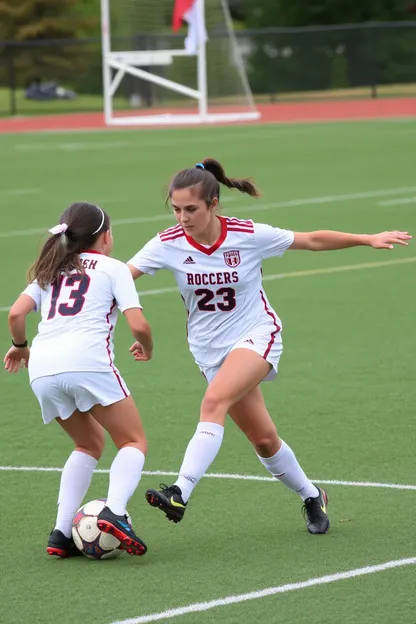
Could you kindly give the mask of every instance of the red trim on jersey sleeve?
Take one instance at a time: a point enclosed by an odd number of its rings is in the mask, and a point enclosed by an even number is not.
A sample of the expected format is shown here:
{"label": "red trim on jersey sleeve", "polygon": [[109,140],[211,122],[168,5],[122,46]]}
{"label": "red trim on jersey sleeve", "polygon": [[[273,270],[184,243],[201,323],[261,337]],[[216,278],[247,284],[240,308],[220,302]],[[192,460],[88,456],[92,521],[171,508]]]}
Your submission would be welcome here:
{"label": "red trim on jersey sleeve", "polygon": [[185,233],[186,241],[192,246],[199,251],[209,256],[219,249],[219,248],[224,242],[227,236],[227,221],[225,218],[218,216],[221,224],[221,232],[220,236],[216,242],[210,247],[205,247],[196,241]]}
{"label": "red trim on jersey sleeve", "polygon": [[227,225],[227,230],[230,232],[244,232],[254,234],[254,223],[250,220],[243,220],[232,217],[226,217]]}
{"label": "red trim on jersey sleeve", "polygon": [[172,234],[174,232],[182,230],[182,228],[179,223],[175,225],[170,227],[158,233],[161,238],[163,236]]}
{"label": "red trim on jersey sleeve", "polygon": [[165,242],[177,239],[185,236],[185,234],[183,231],[179,231],[178,233],[173,234],[170,236],[160,237],[161,242]]}
{"label": "red trim on jersey sleeve", "polygon": [[254,234],[254,229],[250,229],[237,227],[228,227],[228,232],[242,232],[248,234]]}
{"label": "red trim on jersey sleeve", "polygon": [[245,220],[239,219],[235,217],[224,217],[227,221],[227,225],[235,224],[241,226],[248,226],[254,229],[254,225],[252,220]]}
{"label": "red trim on jersey sleeve", "polygon": [[269,342],[265,352],[262,357],[266,360],[272,347],[274,343],[276,334],[280,332],[281,328],[277,323],[277,320],[273,312],[268,308],[266,300],[262,291],[260,291],[260,295],[264,305],[266,313],[271,317],[274,325],[275,329],[271,334]]}

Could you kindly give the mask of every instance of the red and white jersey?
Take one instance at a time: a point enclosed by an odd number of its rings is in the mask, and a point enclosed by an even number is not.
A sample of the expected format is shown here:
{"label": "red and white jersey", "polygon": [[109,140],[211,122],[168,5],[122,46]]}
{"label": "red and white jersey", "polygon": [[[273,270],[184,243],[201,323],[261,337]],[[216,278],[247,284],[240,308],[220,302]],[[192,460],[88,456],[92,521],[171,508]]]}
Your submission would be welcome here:
{"label": "red and white jersey", "polygon": [[282,255],[294,241],[294,232],[235,218],[221,217],[221,237],[210,247],[201,245],[186,234],[180,225],[170,227],[148,242],[128,263],[144,273],[153,274],[159,269],[167,269],[173,273],[188,313],[188,340],[191,351],[198,365],[202,368],[215,366],[222,362],[233,345],[255,328],[264,327],[265,332],[270,332],[271,342],[281,328],[281,322],[269,303],[262,287],[261,263],[264,258]]}
{"label": "red and white jersey", "polygon": [[128,267],[120,261],[93,251],[88,251],[79,255],[86,274],[73,272],[70,276],[62,275],[58,282],[43,289],[35,282],[28,285],[23,294],[29,295],[35,302],[37,311],[41,313],[41,321],[38,327],[38,333],[32,343],[29,364],[30,382],[39,377],[74,371],[112,371],[118,374],[118,370],[114,367],[113,336],[119,310],[122,312],[130,308],[141,308],[135,285]]}

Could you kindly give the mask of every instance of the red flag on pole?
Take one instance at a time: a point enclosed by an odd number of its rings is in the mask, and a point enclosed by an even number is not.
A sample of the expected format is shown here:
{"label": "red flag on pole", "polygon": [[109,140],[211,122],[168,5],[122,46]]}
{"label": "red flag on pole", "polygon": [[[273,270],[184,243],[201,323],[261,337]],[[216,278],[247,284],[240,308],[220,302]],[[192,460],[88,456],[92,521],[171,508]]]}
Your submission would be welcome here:
{"label": "red flag on pole", "polygon": [[175,0],[174,10],[173,15],[172,30],[176,31],[180,28],[184,19],[185,14],[189,11],[196,0]]}
{"label": "red flag on pole", "polygon": [[172,27],[174,31],[179,30],[184,20],[188,25],[188,34],[185,40],[185,49],[191,54],[197,54],[198,46],[201,42],[205,43],[207,40],[207,35],[204,20],[204,16],[201,11],[197,0],[175,0]]}

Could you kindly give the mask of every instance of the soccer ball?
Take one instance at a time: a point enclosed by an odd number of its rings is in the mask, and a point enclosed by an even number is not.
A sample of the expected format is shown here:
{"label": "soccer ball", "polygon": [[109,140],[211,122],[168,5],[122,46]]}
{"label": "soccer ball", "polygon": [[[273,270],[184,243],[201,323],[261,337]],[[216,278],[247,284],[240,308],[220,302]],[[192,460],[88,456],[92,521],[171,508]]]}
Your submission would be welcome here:
{"label": "soccer ball", "polygon": [[[104,507],[106,503],[106,499],[97,499],[87,503],[80,508],[75,515],[72,526],[72,534],[74,542],[78,549],[87,557],[93,559],[107,559],[119,557],[124,552],[120,548],[120,541],[111,535],[100,531],[97,525],[97,517]],[[129,515],[127,515],[127,520],[131,525],[131,520]]]}

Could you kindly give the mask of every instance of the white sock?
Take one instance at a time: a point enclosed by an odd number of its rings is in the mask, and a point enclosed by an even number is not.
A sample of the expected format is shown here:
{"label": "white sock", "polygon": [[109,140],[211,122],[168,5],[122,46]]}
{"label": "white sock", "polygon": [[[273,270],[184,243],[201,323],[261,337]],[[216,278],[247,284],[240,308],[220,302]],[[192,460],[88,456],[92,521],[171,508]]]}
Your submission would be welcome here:
{"label": "white sock", "polygon": [[72,521],[75,514],[79,508],[88,490],[97,461],[95,458],[81,451],[73,451],[69,457],[62,471],[58,501],[58,510],[55,528],[60,530],[66,537],[70,537],[72,532]]}
{"label": "white sock", "polygon": [[222,443],[224,431],[224,427],[218,424],[210,422],[200,422],[193,437],[189,443],[180,469],[178,478],[175,484],[181,489],[183,502],[187,503],[194,488],[205,473],[219,452]]}
{"label": "white sock", "polygon": [[310,497],[314,498],[319,496],[319,492],[315,485],[309,480],[299,464],[294,453],[290,447],[282,440],[282,445],[278,452],[273,456],[269,458],[263,458],[258,456],[261,462],[270,473],[287,487],[300,496],[304,500]]}
{"label": "white sock", "polygon": [[125,515],[127,503],[135,491],[140,481],[145,460],[144,454],[137,448],[131,446],[127,446],[120,449],[112,463],[110,471],[110,478],[109,487],[106,505],[110,508],[113,513],[117,515]]}

